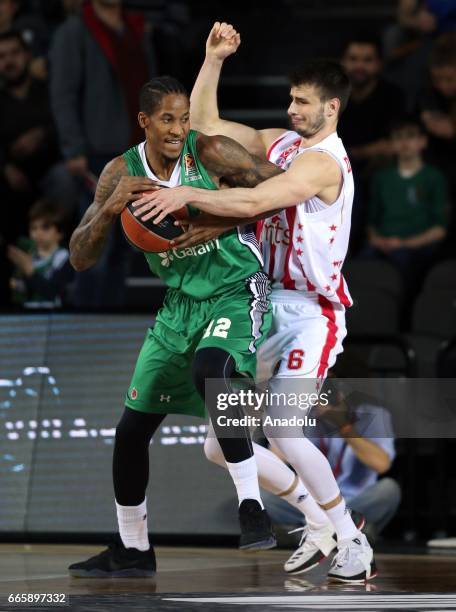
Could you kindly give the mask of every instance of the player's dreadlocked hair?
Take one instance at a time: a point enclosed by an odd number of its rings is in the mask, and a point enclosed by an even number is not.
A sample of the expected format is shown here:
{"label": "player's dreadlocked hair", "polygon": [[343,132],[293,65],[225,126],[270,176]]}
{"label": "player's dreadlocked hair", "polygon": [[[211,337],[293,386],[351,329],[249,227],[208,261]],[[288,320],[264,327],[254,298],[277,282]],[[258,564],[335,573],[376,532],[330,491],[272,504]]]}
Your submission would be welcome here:
{"label": "player's dreadlocked hair", "polygon": [[153,79],[146,83],[141,89],[139,99],[139,105],[140,111],[144,112],[146,115],[150,115],[155,112],[161,101],[164,96],[170,94],[179,94],[188,97],[188,94],[184,86],[176,79],[170,76],[162,76]]}

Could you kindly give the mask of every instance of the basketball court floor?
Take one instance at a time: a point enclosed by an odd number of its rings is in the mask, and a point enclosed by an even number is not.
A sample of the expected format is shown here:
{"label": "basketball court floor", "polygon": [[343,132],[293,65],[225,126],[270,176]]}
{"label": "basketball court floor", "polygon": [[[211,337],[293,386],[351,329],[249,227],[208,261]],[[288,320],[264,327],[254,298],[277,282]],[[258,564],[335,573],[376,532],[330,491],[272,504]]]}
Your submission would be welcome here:
{"label": "basketball court floor", "polygon": [[[379,577],[366,585],[347,585],[327,584],[326,575],[328,561],[306,574],[288,577],[282,570],[282,564],[291,552],[287,550],[274,550],[255,555],[242,553],[233,549],[156,547],[159,569],[155,579],[77,579],[68,577],[66,571],[68,565],[99,552],[100,546],[66,545],[15,545],[5,544],[0,546],[0,610],[54,610],[58,608],[91,612],[140,611],[240,612],[312,610],[344,610],[351,611],[412,610],[429,611],[456,610],[456,556],[436,554],[380,554],[376,555]],[[45,604],[8,603],[8,595],[29,594],[65,594],[65,603],[50,606]]]}

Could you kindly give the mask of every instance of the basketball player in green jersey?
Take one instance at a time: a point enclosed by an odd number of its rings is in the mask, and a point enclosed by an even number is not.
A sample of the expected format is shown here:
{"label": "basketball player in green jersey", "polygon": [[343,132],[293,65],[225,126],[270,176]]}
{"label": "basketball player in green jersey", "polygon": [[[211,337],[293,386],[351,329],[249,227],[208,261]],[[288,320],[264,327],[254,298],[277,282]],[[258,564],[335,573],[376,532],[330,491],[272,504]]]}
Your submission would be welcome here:
{"label": "basketball player in green jersey", "polygon": [[[87,561],[69,567],[72,576],[120,577],[153,575],[156,569],[154,553],[148,539],[146,499],[145,494],[148,481],[148,450],[151,438],[168,413],[205,416],[204,391],[206,378],[228,379],[236,373],[254,377],[256,368],[256,350],[270,324],[269,283],[253,233],[239,229],[228,231],[212,242],[189,249],[173,249],[163,253],[145,255],[151,270],[162,278],[169,287],[164,304],[157,316],[155,326],[149,330],[139,356],[125,402],[126,408],[117,427],[113,461],[113,478],[120,537],[116,545]],[[191,130],[189,123],[189,98],[183,86],[170,76],[151,80],[141,90],[139,121],[147,140],[110,162],[101,173],[93,203],[73,234],[70,244],[71,263],[79,271],[87,269],[97,261],[112,226],[127,203],[140,198],[144,192],[165,186],[192,185],[214,190],[224,183],[229,186],[253,186],[281,171],[270,163],[256,160],[234,141],[225,137],[209,137]],[[206,407],[210,415],[238,494],[241,531],[240,547],[247,549],[269,548],[276,543],[260,497],[256,466],[248,429],[240,427],[216,427],[216,407],[208,402]],[[229,419],[241,416],[235,407],[223,412]]]}

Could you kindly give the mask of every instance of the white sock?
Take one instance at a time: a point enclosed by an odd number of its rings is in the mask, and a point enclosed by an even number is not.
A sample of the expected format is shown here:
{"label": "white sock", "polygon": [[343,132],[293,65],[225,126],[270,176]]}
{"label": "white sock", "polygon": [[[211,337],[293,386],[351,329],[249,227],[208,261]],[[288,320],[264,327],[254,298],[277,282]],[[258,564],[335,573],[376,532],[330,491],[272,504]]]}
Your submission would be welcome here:
{"label": "white sock", "polygon": [[264,507],[261,499],[258,481],[257,465],[254,457],[253,456],[248,459],[237,463],[226,462],[229,471],[236,488],[239,501],[239,505],[245,499],[254,499],[258,501],[263,509]]}
{"label": "white sock", "polygon": [[330,509],[325,511],[327,515],[333,524],[337,535],[338,542],[356,537],[359,532],[355,525],[347,508],[344,499],[338,504]]}
{"label": "white sock", "polygon": [[123,543],[126,548],[135,548],[141,551],[149,550],[150,546],[148,536],[146,498],[139,506],[122,506],[116,502],[117,515],[120,535]]}
{"label": "white sock", "polygon": [[302,482],[296,475],[290,487],[297,481],[296,485],[290,493],[279,495],[294,507],[304,514],[307,524],[311,527],[317,529],[331,523],[327,515],[315,501]]}
{"label": "white sock", "polygon": [[[309,525],[318,528],[331,522],[326,514],[315,501],[304,486],[300,479],[296,485],[296,475],[277,455],[270,450],[253,442],[254,457],[256,461],[259,481],[262,488],[281,497],[304,514]],[[205,454],[209,460],[227,469],[227,466],[221,448],[210,423],[210,429],[205,444]],[[289,494],[283,495],[283,492],[295,487]]]}
{"label": "white sock", "polygon": [[270,441],[272,446],[277,448],[281,454],[292,465],[299,477],[318,504],[325,504],[334,499],[340,494],[339,488],[330,465],[324,454],[309,440],[303,436],[294,438],[282,437],[271,438]]}

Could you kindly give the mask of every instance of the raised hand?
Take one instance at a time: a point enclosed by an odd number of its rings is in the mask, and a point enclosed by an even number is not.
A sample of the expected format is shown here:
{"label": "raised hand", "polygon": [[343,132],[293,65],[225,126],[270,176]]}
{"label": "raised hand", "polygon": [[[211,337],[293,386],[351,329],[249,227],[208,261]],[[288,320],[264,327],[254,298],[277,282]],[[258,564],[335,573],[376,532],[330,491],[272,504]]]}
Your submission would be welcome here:
{"label": "raised hand", "polygon": [[206,42],[206,57],[210,57],[222,61],[236,52],[241,42],[240,35],[231,24],[216,22],[213,27]]}

